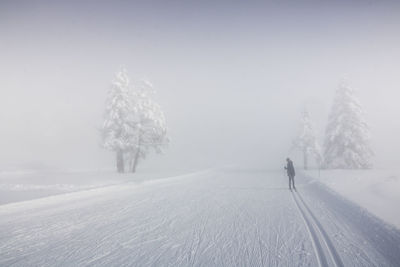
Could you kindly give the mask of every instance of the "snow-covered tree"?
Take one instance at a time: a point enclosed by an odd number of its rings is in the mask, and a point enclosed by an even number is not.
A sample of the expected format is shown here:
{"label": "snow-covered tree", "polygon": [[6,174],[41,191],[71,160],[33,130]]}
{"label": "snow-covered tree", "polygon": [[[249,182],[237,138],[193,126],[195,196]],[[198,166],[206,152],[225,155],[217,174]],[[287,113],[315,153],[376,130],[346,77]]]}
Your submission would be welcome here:
{"label": "snow-covered tree", "polygon": [[363,111],[358,101],[354,95],[354,90],[345,83],[342,83],[337,90],[333,105],[331,109],[325,134],[324,147],[324,167],[329,168],[354,169],[363,169],[372,167],[371,160],[373,153],[370,147],[369,140],[369,128],[363,117]]}
{"label": "snow-covered tree", "polygon": [[101,131],[102,137],[102,143],[105,148],[116,152],[117,172],[124,172],[126,168],[135,173],[139,158],[144,158],[152,148],[157,152],[161,152],[163,146],[167,144],[165,117],[160,107],[152,98],[153,93],[151,84],[148,82],[140,82],[132,83],[128,77],[126,69],[123,69],[117,73],[110,89],[106,103],[103,126]]}
{"label": "snow-covered tree", "polygon": [[153,150],[158,153],[163,152],[163,148],[170,142],[167,136],[167,131],[164,113],[163,114],[161,107],[152,99],[155,92],[151,83],[147,81],[141,81],[136,84],[133,93],[135,100],[135,108],[134,112],[138,114],[137,129],[135,137],[135,145],[129,148],[129,164],[131,172],[135,172],[138,163],[141,158],[144,159],[150,150]]}
{"label": "snow-covered tree", "polygon": [[305,110],[302,115],[299,134],[293,142],[293,148],[299,150],[303,153],[304,169],[308,169],[308,162],[309,156],[313,156],[318,165],[320,165],[322,160],[321,151],[314,129],[314,127],[309,115],[309,113]]}
{"label": "snow-covered tree", "polygon": [[135,145],[134,139],[136,130],[136,120],[137,114],[131,113],[135,106],[132,102],[132,96],[130,85],[130,81],[124,68],[117,73],[115,78],[108,93],[104,115],[104,120],[101,133],[102,135],[102,143],[105,148],[116,152],[116,163],[118,172],[124,172],[125,167],[124,164],[124,153],[130,149],[131,147]]}

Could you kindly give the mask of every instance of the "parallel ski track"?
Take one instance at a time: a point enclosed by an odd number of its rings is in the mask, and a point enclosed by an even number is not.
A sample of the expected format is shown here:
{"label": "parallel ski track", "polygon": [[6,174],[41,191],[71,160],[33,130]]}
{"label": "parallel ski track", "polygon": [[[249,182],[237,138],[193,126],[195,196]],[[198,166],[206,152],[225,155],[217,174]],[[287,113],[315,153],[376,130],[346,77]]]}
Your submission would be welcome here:
{"label": "parallel ski track", "polygon": [[[295,189],[295,192],[292,192],[292,196],[295,202],[297,207],[301,214],[310,233],[315,250],[318,260],[320,266],[328,266],[325,254],[322,248],[321,243],[321,239],[326,247],[335,266],[340,267],[345,267],[340,257],[331,240],[323,227],[319,221],[315,216],[302,197]],[[317,230],[319,233],[320,239],[315,231]],[[301,207],[303,205],[304,209]]]}
{"label": "parallel ski track", "polygon": [[323,251],[323,249],[319,239],[315,230],[312,224],[308,218],[307,217],[305,212],[300,206],[300,204],[296,197],[294,193],[291,193],[292,197],[295,203],[297,208],[303,219],[310,235],[311,236],[311,240],[314,248],[315,253],[317,257],[318,263],[320,267],[324,267],[328,266],[327,260]]}
{"label": "parallel ski track", "polygon": [[311,217],[314,221],[318,229],[322,235],[331,257],[337,267],[344,267],[344,265],[336,249],[328,235],[323,227],[319,221],[305,202],[300,194],[296,191],[296,192],[304,206],[307,210]]}

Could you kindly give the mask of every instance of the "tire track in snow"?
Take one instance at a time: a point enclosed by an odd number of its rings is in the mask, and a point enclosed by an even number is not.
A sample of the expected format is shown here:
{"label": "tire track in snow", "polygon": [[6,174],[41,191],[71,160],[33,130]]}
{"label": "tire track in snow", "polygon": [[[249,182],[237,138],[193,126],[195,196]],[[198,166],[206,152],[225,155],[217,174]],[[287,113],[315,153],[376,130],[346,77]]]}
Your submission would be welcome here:
{"label": "tire track in snow", "polygon": [[319,266],[322,267],[328,266],[327,260],[323,251],[323,249],[319,239],[317,235],[316,231],[313,226],[309,219],[308,219],[304,210],[300,207],[300,203],[294,193],[292,191],[292,197],[295,203],[297,208],[303,219],[310,235],[314,248],[314,250],[318,260]]}
{"label": "tire track in snow", "polygon": [[319,221],[312,212],[301,196],[297,191],[295,191],[299,198],[314,222],[322,236],[328,250],[333,261],[337,267],[343,267],[344,265],[337,251],[328,235]]}

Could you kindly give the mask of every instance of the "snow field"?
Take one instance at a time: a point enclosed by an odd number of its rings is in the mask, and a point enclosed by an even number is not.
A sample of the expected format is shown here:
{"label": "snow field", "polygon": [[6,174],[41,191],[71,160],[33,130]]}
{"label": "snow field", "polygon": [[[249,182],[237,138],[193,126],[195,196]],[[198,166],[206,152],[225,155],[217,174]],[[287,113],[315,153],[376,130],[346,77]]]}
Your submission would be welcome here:
{"label": "snow field", "polygon": [[291,266],[316,265],[316,259],[305,227],[294,206],[290,195],[283,181],[274,174],[239,172],[220,172],[219,171],[184,178],[135,186],[117,186],[11,204],[0,206],[0,254],[0,265],[17,266],[91,265],[110,266],[148,266],[152,265],[173,266],[272,266],[284,265]]}
{"label": "snow field", "polygon": [[296,176],[297,192],[291,192],[287,187],[287,177],[283,176],[281,171],[263,171],[232,169],[220,169],[139,183],[131,182],[21,202],[0,205],[0,266],[242,266],[396,266],[400,259],[400,232],[321,184],[301,175]]}

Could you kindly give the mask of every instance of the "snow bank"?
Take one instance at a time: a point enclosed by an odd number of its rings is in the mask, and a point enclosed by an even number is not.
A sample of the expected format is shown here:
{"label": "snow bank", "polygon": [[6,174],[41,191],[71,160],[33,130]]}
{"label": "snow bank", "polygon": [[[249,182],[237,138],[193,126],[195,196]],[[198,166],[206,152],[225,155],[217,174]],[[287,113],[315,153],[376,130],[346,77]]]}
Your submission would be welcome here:
{"label": "snow bank", "polygon": [[160,172],[152,171],[145,171],[133,174],[131,173],[119,174],[114,171],[24,171],[15,171],[11,172],[0,172],[0,205],[10,203],[35,199],[55,195],[68,193],[114,185],[123,184],[132,182],[136,184],[142,183],[146,181],[153,181],[182,175],[182,173],[175,171],[164,171]]}
{"label": "snow bank", "polygon": [[400,202],[400,170],[385,170],[380,169],[376,170],[322,170],[319,177],[318,171],[313,170],[305,171],[305,174],[321,182],[348,199],[356,203],[387,222],[400,228],[400,214],[398,211],[398,206]]}

